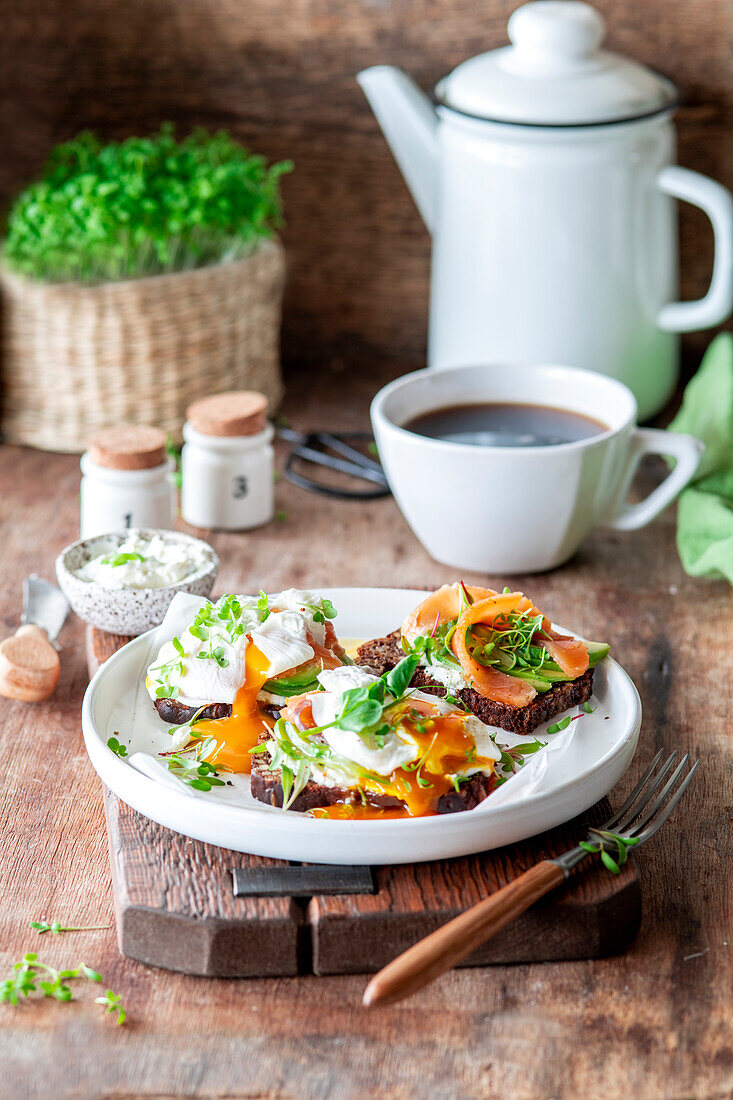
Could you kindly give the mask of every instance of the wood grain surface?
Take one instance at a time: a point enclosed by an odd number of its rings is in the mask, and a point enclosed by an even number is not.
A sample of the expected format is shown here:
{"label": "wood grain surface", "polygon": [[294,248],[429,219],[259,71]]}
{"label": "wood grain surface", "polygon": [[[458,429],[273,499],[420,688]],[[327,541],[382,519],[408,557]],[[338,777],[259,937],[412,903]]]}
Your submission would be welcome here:
{"label": "wood grain surface", "polygon": [[[196,979],[145,967],[119,956],[113,930],[39,939],[27,924],[42,915],[83,924],[114,924],[101,788],[84,753],[78,713],[87,678],[82,625],[71,618],[61,633],[61,679],[54,698],[41,704],[3,702],[0,712],[0,976],[29,948],[58,963],[83,961],[98,969],[129,1007],[129,1024],[118,1029],[92,1005],[39,1002],[0,1008],[1,1094],[13,1100],[48,1100],[50,1085],[57,1100],[84,1098],[181,1097],[274,1100],[405,1100],[420,1098],[607,1100],[721,1100],[733,1092],[730,833],[733,775],[729,682],[733,632],[732,595],[727,585],[687,579],[675,554],[673,512],[643,531],[628,534],[597,532],[564,570],[517,580],[549,614],[591,636],[607,638],[641,691],[645,717],[638,755],[617,793],[626,794],[659,747],[690,750],[703,764],[676,817],[638,856],[645,904],[640,935],[623,955],[609,959],[456,970],[401,1005],[368,1014],[360,1007],[365,979],[355,976],[231,981]],[[429,560],[389,500],[353,505],[313,497],[279,482],[276,495],[285,520],[250,535],[219,534],[213,540],[221,559],[220,589],[337,584],[437,586],[453,578],[450,570]],[[55,553],[78,534],[79,467],[75,458],[0,448],[0,624],[8,635],[18,624],[21,578],[31,571],[52,578]],[[364,426],[369,395],[384,378],[375,366],[336,388],[331,372],[292,385],[288,404],[294,427]],[[502,584],[504,577],[466,577],[471,582]]]}
{"label": "wood grain surface", "polygon": [[[132,959],[207,978],[375,972],[418,940],[515,879],[535,863],[571,849],[590,827],[602,825],[612,814],[607,798],[568,824],[514,846],[465,858],[373,869],[374,891],[310,896],[310,889],[292,898],[233,898],[231,870],[283,866],[282,862],[229,851],[176,834],[141,815],[105,787],[104,798],[118,940],[121,952]],[[630,860],[618,878],[586,865],[568,883],[473,953],[461,966],[601,957],[623,950],[639,931],[641,896],[637,864]],[[86,627],[86,653],[90,676],[129,639]]]}
{"label": "wood grain surface", "polygon": [[304,921],[302,907],[292,898],[234,898],[231,872],[234,867],[271,866],[275,861],[225,850],[198,842],[163,827],[131,809],[105,788],[104,793],[105,816],[114,890],[118,943],[122,953],[139,961],[191,974],[236,977],[294,976],[299,972],[299,950]]}
{"label": "wood grain surface", "polygon": [[[0,201],[4,206],[38,170],[52,144],[90,126],[108,138],[149,131],[170,118],[184,131],[196,125],[226,126],[239,138],[270,158],[292,157],[296,171],[284,181],[289,279],[285,300],[284,353],[289,367],[300,370],[322,361],[365,369],[374,355],[386,356],[401,369],[423,365],[428,301],[429,238],[354,77],[361,68],[381,62],[403,66],[427,89],[457,64],[483,50],[506,43],[506,21],[518,0],[247,0],[8,0],[1,0],[0,77],[4,144],[0,167]],[[679,115],[679,163],[733,183],[733,90],[730,65],[730,5],[723,0],[595,0],[608,22],[608,44],[674,77],[685,101]],[[696,298],[705,292],[711,267],[711,230],[703,214],[681,203],[682,294]],[[708,337],[702,333],[685,339],[688,352],[696,360]]]}

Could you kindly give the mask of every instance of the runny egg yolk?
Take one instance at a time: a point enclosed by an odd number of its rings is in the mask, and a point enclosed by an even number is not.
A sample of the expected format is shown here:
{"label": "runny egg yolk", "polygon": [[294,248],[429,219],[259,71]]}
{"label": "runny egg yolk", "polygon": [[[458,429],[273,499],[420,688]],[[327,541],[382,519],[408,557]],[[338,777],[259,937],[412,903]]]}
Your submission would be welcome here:
{"label": "runny egg yolk", "polygon": [[425,704],[413,703],[401,723],[402,728],[416,744],[418,751],[416,766],[395,769],[389,777],[379,783],[366,777],[362,781],[362,788],[366,794],[390,796],[404,803],[404,808],[383,808],[363,802],[338,803],[311,811],[314,816],[336,818],[387,818],[432,816],[436,814],[440,798],[455,789],[450,775],[463,772],[469,765],[489,772],[493,767],[493,761],[475,755],[475,741],[465,728],[465,722],[461,715],[433,715]]}
{"label": "runny egg yolk", "polygon": [[217,741],[217,748],[207,758],[208,762],[235,773],[249,773],[251,769],[250,750],[257,744],[264,727],[272,728],[273,720],[261,710],[257,697],[268,677],[269,661],[258,648],[250,643],[245,652],[245,682],[236,694],[231,716],[223,719],[205,720],[195,723],[196,736],[211,736]]}

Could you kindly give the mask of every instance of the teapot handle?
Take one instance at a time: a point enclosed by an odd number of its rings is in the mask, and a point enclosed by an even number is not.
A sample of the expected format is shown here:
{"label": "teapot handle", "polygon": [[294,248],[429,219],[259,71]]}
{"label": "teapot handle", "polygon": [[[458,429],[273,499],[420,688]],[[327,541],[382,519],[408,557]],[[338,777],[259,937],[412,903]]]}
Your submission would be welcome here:
{"label": "teapot handle", "polygon": [[699,300],[674,302],[663,306],[658,316],[658,325],[666,331],[683,332],[710,328],[726,320],[733,309],[733,196],[724,186],[696,172],[677,166],[667,166],[658,174],[657,183],[660,189],[667,194],[697,206],[707,214],[713,226],[715,249],[713,272],[707,294]]}

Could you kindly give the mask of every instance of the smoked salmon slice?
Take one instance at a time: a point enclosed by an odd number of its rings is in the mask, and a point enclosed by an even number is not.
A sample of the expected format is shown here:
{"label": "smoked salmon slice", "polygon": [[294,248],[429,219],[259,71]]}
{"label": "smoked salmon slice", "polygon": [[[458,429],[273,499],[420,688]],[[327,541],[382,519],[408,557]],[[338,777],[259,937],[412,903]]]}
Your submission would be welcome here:
{"label": "smoked salmon slice", "polygon": [[543,627],[543,634],[549,637],[535,635],[536,642],[547,650],[551,657],[569,678],[575,679],[586,671],[589,665],[589,661],[587,649],[584,643],[572,637],[557,634],[551,630],[547,631]]}
{"label": "smoked salmon slice", "polygon": [[546,616],[521,592],[498,593],[493,590],[469,585],[465,590],[473,603],[466,609],[464,587],[460,582],[452,585],[444,585],[429,596],[408,615],[402,626],[402,635],[412,642],[418,635],[430,635],[438,624],[456,621],[456,628],[450,644],[468,683],[481,694],[496,702],[518,707],[526,706],[537,694],[536,689],[524,680],[480,663],[472,657],[465,640],[470,627],[480,624],[503,630],[502,618],[511,614],[526,614],[534,617],[541,616],[541,624],[531,643],[543,647],[568,678],[575,679],[587,670],[589,662],[586,646],[575,638],[555,632]]}
{"label": "smoked salmon slice", "polygon": [[331,650],[325,646],[321,646],[314,638],[309,630],[306,634],[306,639],[308,643],[313,649],[316,657],[321,663],[323,669],[334,669],[342,666],[342,662],[338,656]]}
{"label": "smoked salmon slice", "polygon": [[520,606],[526,599],[521,592],[495,594],[478,601],[465,610],[458,620],[452,640],[453,651],[460,663],[465,678],[475,690],[495,702],[517,707],[527,706],[537,694],[536,690],[525,681],[481,664],[472,657],[466,645],[466,635],[469,628],[479,623],[489,625],[500,615],[519,610]]}
{"label": "smoked salmon slice", "polygon": [[[447,622],[452,622],[459,618],[465,601],[462,591],[463,586],[461,581],[451,585],[444,585],[432,593],[407,616],[401,627],[402,636],[411,641],[421,635],[430,635],[436,626]],[[475,586],[465,586],[465,590],[474,603],[498,594],[494,590]]]}

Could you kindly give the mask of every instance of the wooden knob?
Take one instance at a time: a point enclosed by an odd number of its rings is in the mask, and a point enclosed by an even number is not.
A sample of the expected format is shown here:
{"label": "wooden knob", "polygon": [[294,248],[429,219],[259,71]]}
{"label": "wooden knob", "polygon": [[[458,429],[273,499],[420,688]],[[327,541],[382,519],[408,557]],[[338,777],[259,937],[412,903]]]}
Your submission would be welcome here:
{"label": "wooden knob", "polygon": [[137,470],[154,468],[164,463],[166,438],[165,433],[159,429],[142,425],[128,424],[118,424],[95,433],[87,440],[87,448],[89,456],[96,465],[116,470]]}
{"label": "wooden knob", "polygon": [[0,643],[0,695],[12,699],[29,702],[38,702],[46,699],[54,692],[60,676],[60,663],[58,653],[50,642],[45,631],[37,626],[29,624],[19,628],[15,634]]}
{"label": "wooden knob", "polygon": [[222,437],[243,437],[261,432],[266,425],[267,398],[257,391],[232,391],[202,398],[191,404],[187,410],[187,418],[195,431],[207,436]]}

